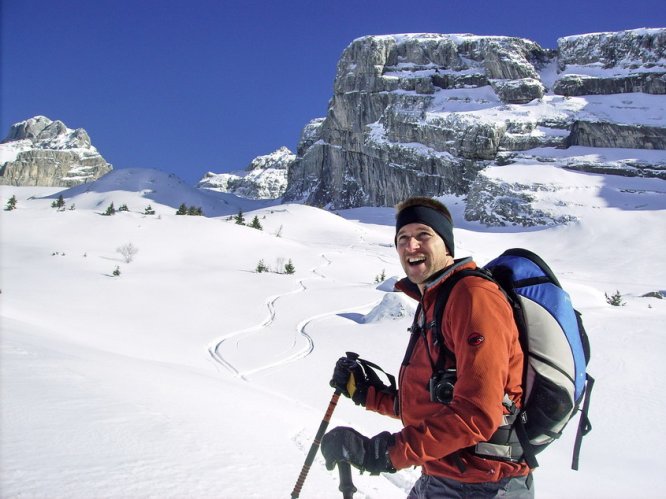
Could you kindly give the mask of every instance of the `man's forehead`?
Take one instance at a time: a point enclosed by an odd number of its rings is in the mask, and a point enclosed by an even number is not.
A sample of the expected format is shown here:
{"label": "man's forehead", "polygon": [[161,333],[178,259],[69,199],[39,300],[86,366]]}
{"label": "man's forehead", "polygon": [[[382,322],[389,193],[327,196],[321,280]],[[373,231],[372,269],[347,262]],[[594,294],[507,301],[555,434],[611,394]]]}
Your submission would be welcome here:
{"label": "man's forehead", "polygon": [[424,229],[433,232],[435,231],[429,226],[422,223],[416,222],[414,223],[407,224],[400,228],[397,234],[400,235],[411,232],[419,231]]}

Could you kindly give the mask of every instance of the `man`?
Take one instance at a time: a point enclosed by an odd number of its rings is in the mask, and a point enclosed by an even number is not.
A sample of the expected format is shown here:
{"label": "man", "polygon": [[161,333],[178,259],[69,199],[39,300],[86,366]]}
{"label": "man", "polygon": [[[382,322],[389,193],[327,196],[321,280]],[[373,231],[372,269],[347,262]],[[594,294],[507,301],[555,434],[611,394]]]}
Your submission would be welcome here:
{"label": "man", "polygon": [[456,271],[477,268],[471,257],[455,260],[452,216],[443,204],[431,198],[415,197],[406,200],[397,206],[395,245],[406,276],[395,287],[420,302],[404,361],[400,369],[398,389],[391,389],[378,382],[376,375],[368,377],[358,361],[348,357],[339,359],[330,384],[367,409],[401,419],[404,427],[399,433],[383,432],[369,439],[351,428],[337,427],[322,438],[321,449],[330,470],[341,460],[374,474],[415,466],[422,466],[422,474],[409,494],[408,499],[451,497],[534,497],[532,476],[526,463],[480,456],[479,450],[504,423],[512,402],[519,404],[522,391],[523,356],[511,307],[496,284],[479,276],[468,276],[460,280],[451,290],[443,316],[436,321],[434,311],[438,290]]}

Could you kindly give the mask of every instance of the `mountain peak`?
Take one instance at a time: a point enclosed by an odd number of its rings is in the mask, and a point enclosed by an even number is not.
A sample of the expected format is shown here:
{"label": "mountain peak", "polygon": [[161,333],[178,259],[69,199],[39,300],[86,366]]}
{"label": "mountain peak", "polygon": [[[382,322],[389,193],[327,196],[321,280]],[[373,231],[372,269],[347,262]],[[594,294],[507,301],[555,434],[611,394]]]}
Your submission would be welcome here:
{"label": "mountain peak", "polygon": [[6,137],[0,144],[0,184],[50,186],[62,186],[67,187],[90,181],[100,177],[112,169],[92,144],[89,135],[83,128],[73,129],[69,128],[61,121],[39,115],[12,125]]}

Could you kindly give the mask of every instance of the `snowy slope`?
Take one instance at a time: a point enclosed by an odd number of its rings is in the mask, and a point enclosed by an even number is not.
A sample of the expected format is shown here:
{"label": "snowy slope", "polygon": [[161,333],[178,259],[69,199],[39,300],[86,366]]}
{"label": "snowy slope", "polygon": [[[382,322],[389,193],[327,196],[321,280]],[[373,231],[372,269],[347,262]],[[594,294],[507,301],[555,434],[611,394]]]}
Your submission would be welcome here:
{"label": "snowy slope", "polygon": [[[5,497],[185,497],[268,498],[289,496],[332,393],[327,383],[335,360],[346,351],[355,351],[397,374],[414,303],[373,282],[382,271],[389,277],[402,275],[393,247],[392,209],[362,208],[333,213],[302,205],[269,205],[187,187],[175,178],[150,170],[124,170],[62,193],[69,209],[59,212],[50,207],[57,189],[0,187],[2,203],[16,194],[17,210],[0,212],[0,348],[0,496]],[[660,385],[664,376],[666,301],[640,295],[666,289],[663,249],[666,242],[665,193],[663,180],[608,177],[531,165],[530,180],[557,181],[558,194],[576,208],[577,223],[553,228],[492,228],[463,220],[464,202],[447,197],[459,226],[456,230],[457,256],[473,255],[481,264],[508,247],[521,246],[533,249],[549,261],[583,313],[592,344],[591,372],[598,380],[592,398],[592,432],[584,441],[579,472],[569,470],[574,429],[540,456],[541,467],[535,473],[538,497],[633,497],[658,497],[662,496],[660,474],[666,460],[656,447],[666,409]],[[372,477],[353,472],[358,497],[404,498],[419,470],[406,470],[390,476]],[[368,435],[399,428],[398,422],[365,412],[343,398],[334,413],[333,425],[351,425]],[[326,471],[318,455],[300,497],[339,498],[337,472]],[[517,183],[526,173],[519,163],[487,172]],[[274,269],[292,259],[295,274],[254,272],[259,259]],[[260,231],[227,220],[241,208],[247,221],[256,215],[264,228]],[[175,209],[182,203],[202,206],[207,217],[175,216]],[[125,263],[116,248],[131,242],[139,251],[131,263]],[[131,212],[100,216],[109,202],[128,205]],[[627,305],[612,308],[603,295],[620,291]],[[157,215],[142,215],[149,202]],[[543,197],[543,205],[556,205],[556,200]]]}

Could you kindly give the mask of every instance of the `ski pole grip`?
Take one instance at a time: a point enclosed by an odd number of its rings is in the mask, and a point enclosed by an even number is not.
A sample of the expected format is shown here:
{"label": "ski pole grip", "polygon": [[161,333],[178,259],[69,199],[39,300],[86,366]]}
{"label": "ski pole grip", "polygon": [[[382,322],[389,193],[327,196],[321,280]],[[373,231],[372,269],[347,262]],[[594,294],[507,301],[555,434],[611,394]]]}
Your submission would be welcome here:
{"label": "ski pole grip", "polygon": [[352,499],[354,494],[357,490],[353,483],[351,473],[351,468],[349,463],[345,461],[341,461],[337,463],[339,472],[340,482],[339,489],[342,493],[344,499]]}

